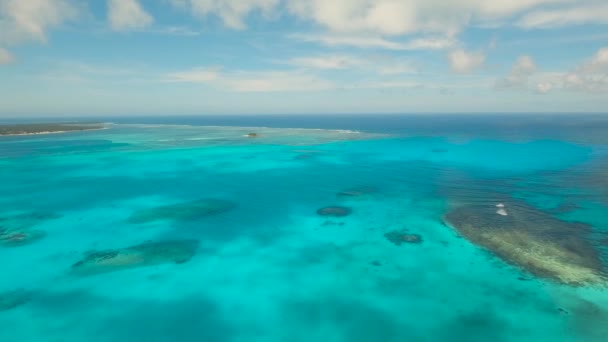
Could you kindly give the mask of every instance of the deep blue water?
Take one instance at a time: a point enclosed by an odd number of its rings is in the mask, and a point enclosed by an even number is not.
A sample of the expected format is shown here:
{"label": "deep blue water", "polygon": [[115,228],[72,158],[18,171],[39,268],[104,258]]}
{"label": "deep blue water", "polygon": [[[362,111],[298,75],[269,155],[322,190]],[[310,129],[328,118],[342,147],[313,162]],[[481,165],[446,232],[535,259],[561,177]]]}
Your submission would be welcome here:
{"label": "deep blue water", "polygon": [[[245,116],[93,118],[88,120],[114,122],[106,130],[0,138],[0,296],[0,341],[489,341],[604,341],[608,333],[608,298],[606,273],[608,262],[608,116],[596,115],[459,115]],[[317,210],[330,206],[342,216],[321,216]]]}

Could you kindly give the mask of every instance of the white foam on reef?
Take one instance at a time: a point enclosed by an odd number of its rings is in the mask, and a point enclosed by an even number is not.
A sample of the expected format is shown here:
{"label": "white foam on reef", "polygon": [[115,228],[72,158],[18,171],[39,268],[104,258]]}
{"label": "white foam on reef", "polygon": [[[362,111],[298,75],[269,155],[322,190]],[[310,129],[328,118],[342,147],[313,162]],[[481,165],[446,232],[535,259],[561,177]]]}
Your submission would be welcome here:
{"label": "white foam on reef", "polygon": [[313,128],[304,128],[290,127],[286,128],[282,127],[250,126],[233,126],[225,125],[227,126],[215,125],[201,125],[179,124],[138,124],[128,123],[130,124],[122,123],[108,123],[115,126],[145,128],[159,128],[163,127],[182,128],[212,128],[233,129],[264,130],[270,129],[271,130],[283,130],[306,131],[320,131],[340,133],[349,134],[361,134],[362,132],[354,130],[333,129]]}
{"label": "white foam on reef", "polygon": [[506,210],[502,208],[500,209],[499,209],[495,212],[499,215],[504,216],[508,216],[508,214]]}
{"label": "white foam on reef", "polygon": [[499,208],[503,208],[506,206],[502,203],[500,203],[495,206]]}

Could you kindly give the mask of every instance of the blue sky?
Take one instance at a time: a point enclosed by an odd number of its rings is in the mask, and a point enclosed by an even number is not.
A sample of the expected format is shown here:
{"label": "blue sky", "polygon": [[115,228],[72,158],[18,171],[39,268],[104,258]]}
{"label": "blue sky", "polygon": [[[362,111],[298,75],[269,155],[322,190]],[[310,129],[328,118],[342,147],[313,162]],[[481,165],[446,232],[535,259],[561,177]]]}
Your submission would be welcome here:
{"label": "blue sky", "polygon": [[518,0],[500,1],[466,0],[36,0],[0,0],[0,116],[162,115],[185,114],[477,112],[606,112],[608,101],[608,4],[605,0]]}

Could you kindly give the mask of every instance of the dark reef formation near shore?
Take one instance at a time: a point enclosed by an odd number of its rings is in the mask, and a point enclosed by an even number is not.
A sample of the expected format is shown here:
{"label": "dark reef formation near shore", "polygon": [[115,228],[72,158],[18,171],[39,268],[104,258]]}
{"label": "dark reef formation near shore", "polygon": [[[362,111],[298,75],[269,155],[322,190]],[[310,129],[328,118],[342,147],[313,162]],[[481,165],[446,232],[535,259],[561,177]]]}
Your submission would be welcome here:
{"label": "dark reef formation near shore", "polygon": [[171,220],[176,221],[187,221],[194,220],[213,215],[224,213],[236,207],[235,203],[230,201],[218,199],[201,199],[194,201],[140,210],[133,213],[129,219],[130,223],[145,223],[157,221]]}
{"label": "dark reef formation near shore", "polygon": [[91,275],[118,271],[122,270],[156,265],[168,263],[183,263],[187,262],[195,255],[198,248],[198,241],[194,240],[175,240],[173,241],[149,242],[124,248],[90,252],[83,259],[72,266],[72,273],[79,275]]}
{"label": "dark reef formation near shore", "polygon": [[23,290],[14,290],[16,291],[0,292],[0,312],[10,310],[18,307],[30,301],[31,294],[27,291]]}
{"label": "dark reef formation near shore", "polygon": [[45,221],[59,218],[60,216],[53,213],[32,212],[8,216],[0,217],[0,247],[16,247],[30,244],[39,240],[46,236],[46,232],[32,228]]}
{"label": "dark reef formation near shore", "polygon": [[386,239],[397,246],[401,245],[405,243],[410,244],[421,244],[423,241],[422,235],[409,233],[407,229],[402,230],[397,230],[389,232],[384,235]]}
{"label": "dark reef formation near shore", "polygon": [[476,244],[482,246],[509,263],[517,266],[536,276],[575,286],[588,285],[606,286],[606,269],[602,262],[599,251],[590,239],[592,228],[588,225],[582,223],[565,221],[520,201],[514,199],[504,203],[504,214],[499,215],[495,204],[482,205],[461,203],[444,216],[444,220],[447,225],[453,227],[464,237]]}
{"label": "dark reef formation near shore", "polygon": [[321,216],[338,217],[342,217],[350,215],[352,211],[350,208],[338,206],[329,206],[331,207],[327,207],[321,208],[317,210],[317,214]]}

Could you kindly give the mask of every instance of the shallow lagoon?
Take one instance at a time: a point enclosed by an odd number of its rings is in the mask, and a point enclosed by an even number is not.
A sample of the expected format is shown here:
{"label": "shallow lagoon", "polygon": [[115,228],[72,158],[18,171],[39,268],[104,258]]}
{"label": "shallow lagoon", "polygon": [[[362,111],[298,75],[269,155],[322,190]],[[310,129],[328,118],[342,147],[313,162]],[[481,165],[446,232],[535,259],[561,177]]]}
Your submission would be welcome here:
{"label": "shallow lagoon", "polygon": [[[444,222],[445,215],[461,206],[483,207],[520,202],[554,220],[586,223],[577,238],[589,243],[604,266],[597,276],[604,277],[608,260],[608,198],[605,191],[608,142],[594,136],[572,133],[567,125],[543,135],[537,132],[518,136],[485,130],[478,136],[458,130],[414,131],[376,130],[362,131],[117,124],[106,130],[53,135],[0,138],[0,225],[11,232],[44,232],[44,236],[25,244],[0,246],[0,341],[402,341],[406,340],[529,341],[603,341],[608,334],[608,287],[603,282],[573,286],[541,276],[470,241]],[[194,256],[189,242],[185,251],[126,253],[129,260],[105,258],[104,251],[133,251],[133,247],[173,241],[198,241]],[[75,264],[102,255],[104,273],[83,276],[71,271]],[[421,237],[420,243],[393,243],[394,232]],[[328,207],[346,208],[345,215],[318,216],[317,210]],[[195,204],[211,200],[232,204],[215,211]],[[167,208],[180,208],[182,215],[167,215]],[[155,219],[133,220],[139,213]]]}

